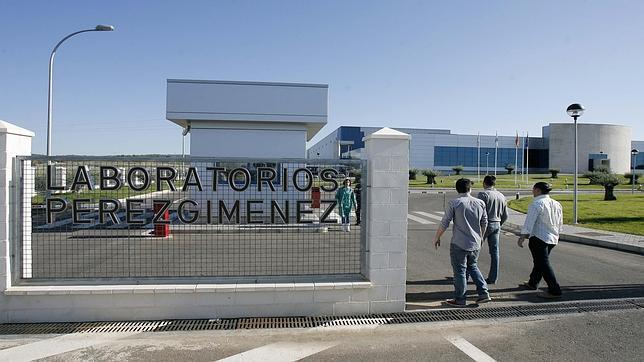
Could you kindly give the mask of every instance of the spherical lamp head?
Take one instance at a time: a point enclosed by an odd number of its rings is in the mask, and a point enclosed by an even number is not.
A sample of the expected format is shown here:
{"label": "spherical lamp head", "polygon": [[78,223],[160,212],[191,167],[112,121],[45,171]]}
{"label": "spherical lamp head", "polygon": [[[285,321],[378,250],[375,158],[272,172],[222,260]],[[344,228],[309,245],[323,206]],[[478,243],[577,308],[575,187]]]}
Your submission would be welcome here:
{"label": "spherical lamp head", "polygon": [[574,117],[578,117],[582,115],[584,113],[585,109],[581,104],[575,103],[568,106],[566,111],[569,116]]}

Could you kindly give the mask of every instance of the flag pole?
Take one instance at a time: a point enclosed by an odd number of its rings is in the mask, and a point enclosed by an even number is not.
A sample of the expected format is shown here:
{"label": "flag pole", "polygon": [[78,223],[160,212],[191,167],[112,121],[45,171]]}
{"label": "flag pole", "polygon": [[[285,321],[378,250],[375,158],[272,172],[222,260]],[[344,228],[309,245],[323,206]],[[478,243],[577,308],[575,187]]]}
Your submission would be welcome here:
{"label": "flag pole", "polygon": [[525,147],[525,138],[523,137],[521,137],[522,145],[521,144],[522,154],[522,159],[521,176],[521,180],[523,183],[525,172],[525,157],[524,153]]}
{"label": "flag pole", "polygon": [[515,145],[515,165],[514,174],[515,186],[519,187],[518,186],[517,177],[519,168],[518,167],[518,146],[519,140],[518,135],[518,131],[516,132]]}
{"label": "flag pole", "polygon": [[495,135],[495,151],[494,170],[494,175],[496,178],[497,174],[497,162],[498,156],[497,158],[498,152],[498,132],[496,132]]}
{"label": "flag pole", "polygon": [[529,132],[526,132],[526,182],[528,185],[529,181]]}
{"label": "flag pole", "polygon": [[478,153],[477,162],[477,181],[480,181],[480,141],[480,131],[477,135],[477,149]]}

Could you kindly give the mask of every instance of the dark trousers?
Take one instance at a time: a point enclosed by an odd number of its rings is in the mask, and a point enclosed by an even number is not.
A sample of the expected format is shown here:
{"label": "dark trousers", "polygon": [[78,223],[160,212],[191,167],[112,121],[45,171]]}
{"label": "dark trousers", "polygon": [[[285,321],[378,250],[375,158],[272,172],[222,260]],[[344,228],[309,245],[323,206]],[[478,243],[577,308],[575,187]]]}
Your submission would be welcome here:
{"label": "dark trousers", "polygon": [[529,284],[533,286],[537,287],[542,278],[547,282],[549,294],[557,295],[561,295],[561,290],[549,261],[549,254],[555,245],[546,243],[534,236],[529,238],[529,246],[533,259],[533,269],[530,275]]}

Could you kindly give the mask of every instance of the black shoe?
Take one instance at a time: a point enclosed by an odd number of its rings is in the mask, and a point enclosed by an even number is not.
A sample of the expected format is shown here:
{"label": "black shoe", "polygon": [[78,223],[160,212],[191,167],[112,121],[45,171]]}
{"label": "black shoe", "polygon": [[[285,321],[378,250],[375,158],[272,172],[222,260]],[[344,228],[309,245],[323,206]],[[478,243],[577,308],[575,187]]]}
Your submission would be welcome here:
{"label": "black shoe", "polygon": [[486,303],[492,301],[492,299],[489,295],[487,296],[478,298],[476,302],[477,304],[481,304]]}
{"label": "black shoe", "polygon": [[530,284],[529,281],[524,281],[518,285],[520,289],[521,288],[531,290],[537,290],[537,287]]}
{"label": "black shoe", "polygon": [[538,293],[537,296],[541,298],[548,299],[561,299],[563,295],[559,294],[553,294],[549,292],[545,291],[547,292]]}
{"label": "black shoe", "polygon": [[463,308],[467,306],[465,302],[461,303],[457,301],[454,299],[450,299],[445,301],[444,300],[443,304],[446,305],[458,308]]}
{"label": "black shoe", "polygon": [[496,283],[496,281],[492,281],[488,279],[486,279],[486,283],[489,285],[495,285]]}

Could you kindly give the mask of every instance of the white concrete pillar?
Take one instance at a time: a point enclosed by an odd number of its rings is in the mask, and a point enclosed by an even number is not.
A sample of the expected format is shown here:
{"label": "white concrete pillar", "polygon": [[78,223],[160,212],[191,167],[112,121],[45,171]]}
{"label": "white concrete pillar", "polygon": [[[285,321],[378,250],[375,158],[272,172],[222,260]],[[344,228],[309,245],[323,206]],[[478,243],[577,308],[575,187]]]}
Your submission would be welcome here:
{"label": "white concrete pillar", "polygon": [[386,291],[386,300],[371,300],[370,313],[402,312],[405,306],[406,279],[407,237],[408,185],[409,151],[410,135],[388,128],[384,128],[365,137],[365,152],[363,157],[368,160],[367,182],[367,250],[366,271],[375,291]]}
{"label": "white concrete pillar", "polygon": [[[31,140],[35,133],[30,131],[0,120],[0,251],[0,301],[4,300],[2,293],[10,284],[11,280],[10,267],[10,256],[11,254],[9,242],[11,235],[11,224],[16,221],[13,218],[16,213],[12,211],[15,207],[14,202],[23,202],[26,200],[12,201],[12,186],[19,187],[21,186],[13,183],[17,181],[14,177],[14,157],[20,155],[31,155]],[[31,228],[31,220],[30,209],[29,212],[25,217],[25,222],[18,225],[24,228]],[[24,197],[30,197],[31,192],[26,192]],[[0,302],[0,309],[3,309],[2,304]],[[31,230],[29,230],[29,237],[31,234]]]}

